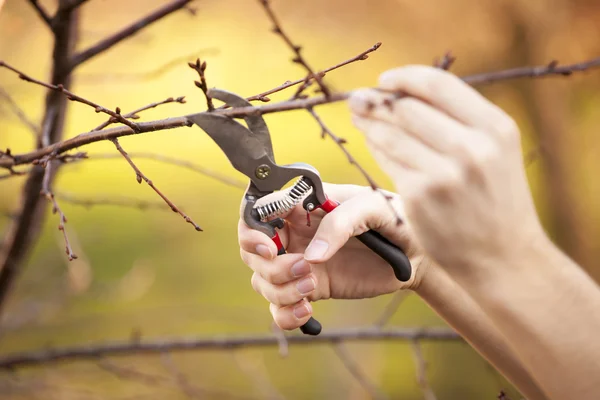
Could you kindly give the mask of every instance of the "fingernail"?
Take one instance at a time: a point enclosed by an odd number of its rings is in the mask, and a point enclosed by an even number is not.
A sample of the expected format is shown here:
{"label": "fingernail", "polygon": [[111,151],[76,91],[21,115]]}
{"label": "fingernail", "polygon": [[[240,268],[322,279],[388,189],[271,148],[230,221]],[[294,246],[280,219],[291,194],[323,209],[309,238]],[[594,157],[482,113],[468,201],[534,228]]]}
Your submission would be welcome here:
{"label": "fingernail", "polygon": [[322,240],[313,240],[309,245],[305,251],[304,258],[309,261],[313,260],[317,260],[323,257],[327,251],[328,247],[328,243]]}
{"label": "fingernail", "polygon": [[304,276],[311,272],[311,266],[306,260],[302,259],[298,261],[291,267],[291,272],[293,277],[299,277]]}
{"label": "fingernail", "polygon": [[269,247],[263,244],[258,244],[256,247],[256,252],[261,256],[267,259],[272,259],[273,257],[273,255]]}
{"label": "fingernail", "polygon": [[298,282],[296,286],[301,295],[305,295],[311,292],[315,289],[315,283],[313,279],[309,277],[302,280]]}
{"label": "fingernail", "polygon": [[303,302],[303,303],[297,306],[293,309],[293,313],[296,318],[299,319],[305,318],[306,316],[310,315],[311,311],[311,307],[309,303]]}

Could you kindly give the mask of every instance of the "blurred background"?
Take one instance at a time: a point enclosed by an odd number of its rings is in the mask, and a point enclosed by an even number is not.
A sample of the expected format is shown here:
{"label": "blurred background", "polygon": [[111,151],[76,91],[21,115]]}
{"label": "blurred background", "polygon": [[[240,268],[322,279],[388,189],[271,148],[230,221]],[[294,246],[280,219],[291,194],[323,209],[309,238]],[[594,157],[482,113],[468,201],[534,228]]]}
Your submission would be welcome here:
{"label": "blurred background", "polygon": [[[133,171],[123,158],[93,160],[94,154],[118,154],[109,141],[84,147],[92,159],[63,166],[54,186],[68,219],[67,229],[79,260],[67,261],[57,216],[50,214],[3,313],[0,353],[130,338],[133,333],[144,338],[270,332],[271,318],[266,302],[250,288],[250,271],[240,260],[237,242],[238,207],[243,190],[181,167],[146,159],[133,159],[150,179],[205,230],[199,233],[170,210],[146,184],[137,185]],[[374,85],[380,72],[404,64],[429,64],[449,50],[458,58],[451,71],[461,75],[550,62],[571,63],[600,55],[600,3],[596,0],[420,0],[344,0],[289,2],[278,0],[272,4],[284,27],[315,69],[323,69],[358,54],[379,41],[384,45],[366,60],[328,74],[325,81],[338,91]],[[247,0],[200,0],[191,4],[197,12],[178,11],[81,66],[75,74],[72,91],[107,107],[129,111],[153,101],[186,95],[187,104],[170,104],[142,113],[142,121],[187,114],[205,109],[203,94],[192,84],[198,75],[185,64],[199,57],[208,62],[207,84],[249,96],[304,76],[304,70],[290,62],[291,52],[272,30],[259,2]],[[541,218],[554,240],[598,279],[600,220],[599,139],[600,70],[563,77],[502,82],[482,88],[482,92],[512,115],[522,128],[524,154],[542,149],[527,169]],[[280,358],[277,348],[176,352],[169,361],[207,398],[366,399],[370,397],[328,345],[291,347],[289,357]],[[91,362],[84,361],[23,369],[0,375],[0,397],[9,399],[158,398],[178,399],[188,397],[173,380],[121,378]],[[514,399],[520,396],[466,344],[454,343],[422,343],[428,378],[438,398],[494,399],[503,389]],[[298,111],[267,115],[278,163],[305,162],[315,166],[327,182],[367,184],[331,140],[321,140],[319,127],[306,112]],[[48,80],[52,54],[52,37],[27,1],[7,0],[0,12],[0,58],[38,79]],[[409,342],[388,341],[347,344],[347,349],[369,380],[390,398],[421,399]],[[214,143],[198,129],[182,128],[120,139],[127,152],[151,152],[191,162],[245,183]],[[89,0],[81,9],[81,31],[77,49],[83,49],[167,2],[154,0]],[[385,295],[374,300],[318,302],[313,308],[327,329],[372,325],[392,298]],[[364,146],[362,135],[352,126],[345,103],[319,107],[319,113],[333,131],[348,140],[348,148],[383,188],[393,189]],[[45,90],[21,80],[10,71],[0,70],[0,84],[35,122],[42,120]],[[0,103],[0,148],[21,154],[34,148],[32,135],[2,99]],[[410,294],[388,324],[395,326],[445,326],[419,298]],[[18,205],[23,176],[0,181],[0,231],[5,232]],[[82,104],[70,103],[65,138],[87,131],[107,119]],[[112,359],[115,364],[152,376],[170,376],[161,354]],[[65,201],[68,196],[82,200],[133,198],[161,205],[147,209],[105,205],[86,207]],[[270,381],[280,397],[262,392],[256,376]],[[274,101],[289,98],[293,91],[270,96]],[[51,10],[55,1],[42,1]]]}

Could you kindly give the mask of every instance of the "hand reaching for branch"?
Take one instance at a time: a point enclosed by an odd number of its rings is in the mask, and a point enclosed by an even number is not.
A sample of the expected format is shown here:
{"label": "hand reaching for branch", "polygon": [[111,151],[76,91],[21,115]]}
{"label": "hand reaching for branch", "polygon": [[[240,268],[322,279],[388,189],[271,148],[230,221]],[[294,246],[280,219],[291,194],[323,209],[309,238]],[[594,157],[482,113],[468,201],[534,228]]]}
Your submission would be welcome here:
{"label": "hand reaching for branch", "polygon": [[[412,66],[389,71],[380,77],[381,90],[369,89],[358,91],[349,99],[355,125],[365,132],[369,146],[380,165],[391,177],[398,191],[406,201],[406,211],[418,237],[429,255],[446,268],[456,274],[472,274],[484,267],[479,260],[505,257],[519,252],[519,247],[526,246],[544,236],[528,187],[521,153],[519,129],[510,117],[452,74],[432,67]],[[400,92],[409,96],[398,96],[391,92]],[[465,266],[477,264],[475,269]]]}
{"label": "hand reaching for branch", "polygon": [[[270,238],[260,232],[249,229],[241,218],[238,226],[242,260],[253,270],[252,287],[269,301],[274,320],[281,328],[290,330],[300,327],[311,317],[312,309],[308,300],[313,301],[332,298],[339,299],[354,299],[374,297],[401,289],[416,289],[425,275],[427,262],[422,262],[423,256],[406,225],[397,226],[395,213],[391,210],[384,197],[369,188],[350,185],[325,185],[325,191],[334,199],[341,203],[334,211],[327,215],[323,212],[311,212],[311,225],[307,226],[306,211],[299,205],[284,217],[286,222],[285,228],[279,232],[288,255],[276,256],[277,248]],[[403,249],[411,260],[414,274],[408,282],[400,282],[395,278],[392,268],[382,259],[354,237],[370,229],[376,230]],[[402,204],[397,195],[389,194],[393,196],[392,203],[399,212]],[[278,194],[273,194],[261,200],[268,201]]]}
{"label": "hand reaching for branch", "polygon": [[406,216],[427,255],[432,257],[471,298],[489,319],[548,397],[555,399],[571,398],[584,399],[597,398],[597,383],[588,377],[600,375],[600,342],[596,339],[600,326],[600,290],[584,271],[552,244],[541,227],[527,183],[521,152],[519,129],[509,116],[455,76],[436,68],[411,66],[388,71],[381,76],[379,90],[367,89],[355,92],[350,100],[355,124],[364,132],[376,159],[393,180],[398,191],[405,200]]}

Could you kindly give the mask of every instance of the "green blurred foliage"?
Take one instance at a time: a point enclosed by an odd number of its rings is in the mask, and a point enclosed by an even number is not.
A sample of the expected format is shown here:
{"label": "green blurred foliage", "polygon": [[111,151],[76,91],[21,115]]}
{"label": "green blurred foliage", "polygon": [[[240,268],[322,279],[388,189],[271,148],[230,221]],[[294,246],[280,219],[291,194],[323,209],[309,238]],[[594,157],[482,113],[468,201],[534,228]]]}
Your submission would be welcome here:
{"label": "green blurred foliage", "polygon": [[[271,319],[266,302],[250,289],[250,271],[240,261],[236,233],[241,190],[181,168],[141,159],[136,163],[155,184],[205,229],[200,234],[170,210],[143,210],[99,205],[91,208],[62,203],[79,260],[67,262],[56,216],[50,214],[11,299],[0,340],[0,353],[53,346],[125,339],[135,330],[145,337],[269,332]],[[599,50],[598,1],[536,0],[377,1],[345,0],[291,2],[277,1],[273,5],[290,36],[304,47],[305,56],[317,70],[354,56],[380,40],[384,46],[366,60],[328,74],[325,80],[338,91],[376,84],[378,74],[389,68],[412,63],[428,64],[449,49],[459,58],[452,70],[459,75],[551,61],[571,62],[593,57]],[[208,84],[249,96],[304,75],[304,70],[290,62],[291,52],[274,33],[257,1],[242,0],[196,2],[197,16],[181,10],[78,68],[72,90],[103,105],[127,111],[170,96],[187,95],[186,105],[170,104],[143,113],[143,121],[194,112],[205,108],[201,92],[192,84],[196,74],[185,63],[199,57],[208,62]],[[564,179],[557,184],[538,161],[527,168],[539,211],[551,234],[559,238],[562,227],[552,223],[555,211],[548,199],[549,185],[561,184],[573,202],[563,205],[578,216],[578,231],[561,233],[576,236],[581,247],[571,249],[595,277],[599,275],[589,261],[600,253],[592,238],[599,235],[598,171],[599,73],[589,73],[563,78],[501,83],[483,89],[483,93],[515,117],[522,129],[524,152],[534,149],[544,133],[537,130],[547,116],[559,117],[566,127],[557,156]],[[288,358],[282,359],[275,349],[174,353],[173,361],[206,398],[264,397],[252,379],[239,370],[240,357],[266,373],[280,393],[289,399],[320,398],[368,399],[368,395],[346,370],[329,346],[292,347]],[[171,382],[119,379],[91,362],[21,370],[17,376],[0,377],[0,396],[13,399],[130,398],[135,396],[176,399],[187,397]],[[316,167],[327,182],[367,184],[331,140],[321,140],[318,127],[307,113],[297,111],[267,116],[278,163],[305,162]],[[517,395],[467,344],[423,344],[430,381],[439,398],[493,399],[502,387]],[[8,0],[0,13],[0,57],[39,79],[47,79],[51,59],[51,36],[26,1]],[[133,171],[123,159],[78,162],[62,168],[54,189],[86,198],[128,196],[151,201],[159,199],[146,184],[137,185]],[[348,344],[347,348],[373,382],[392,398],[421,399],[409,344],[383,342]],[[197,128],[182,128],[121,139],[125,150],[154,152],[181,158],[242,180],[215,144]],[[136,1],[91,0],[82,8],[80,48],[84,48],[164,3],[156,0]],[[390,297],[359,301],[332,301],[315,305],[317,315],[327,328],[369,325],[376,320]],[[331,129],[348,140],[348,149],[384,188],[393,189],[364,146],[362,135],[353,127],[344,103],[320,107],[319,113]],[[0,70],[0,83],[36,122],[43,114],[43,90]],[[33,148],[32,135],[4,104],[0,104],[0,146],[19,154]],[[414,295],[409,297],[389,324],[411,326],[438,326],[444,323]],[[66,138],[90,129],[106,119],[81,104],[69,104]],[[159,355],[119,358],[118,365],[132,366],[149,374],[168,375]],[[0,210],[16,210],[23,178],[0,181]],[[91,154],[115,152],[112,143],[97,143],[83,149]],[[272,95],[272,101],[286,99],[291,93]],[[11,220],[4,215],[0,227],[6,230]],[[182,61],[168,68],[163,66],[183,57]],[[541,101],[553,95],[561,101]]]}

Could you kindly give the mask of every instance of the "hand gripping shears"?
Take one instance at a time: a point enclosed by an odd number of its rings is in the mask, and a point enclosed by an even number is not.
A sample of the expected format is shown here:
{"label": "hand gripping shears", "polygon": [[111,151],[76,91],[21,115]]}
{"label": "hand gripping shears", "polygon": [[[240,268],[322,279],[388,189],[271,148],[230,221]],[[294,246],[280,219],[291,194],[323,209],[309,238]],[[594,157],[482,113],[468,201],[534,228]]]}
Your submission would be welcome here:
{"label": "hand gripping shears", "polygon": [[[321,179],[317,170],[308,164],[300,163],[285,165],[276,165],[269,130],[261,115],[251,115],[244,117],[247,127],[227,116],[208,111],[186,116],[189,120],[196,124],[210,136],[223,151],[235,169],[247,176],[250,181],[243,198],[241,210],[243,219],[250,228],[264,233],[273,240],[278,249],[278,255],[286,254],[286,251],[276,229],[284,228],[284,220],[276,216],[301,204],[308,213],[320,208],[328,213],[334,210],[339,204],[325,195]],[[356,237],[391,265],[397,280],[408,281],[411,275],[411,264],[403,251],[375,231],[370,230]],[[211,89],[208,94],[212,97],[222,101],[230,107],[246,107],[252,104],[238,95],[223,90]],[[257,200],[280,189],[295,178],[300,178],[287,192],[283,198],[257,207]],[[300,328],[303,333],[317,336],[321,331],[321,324],[313,318]]]}

